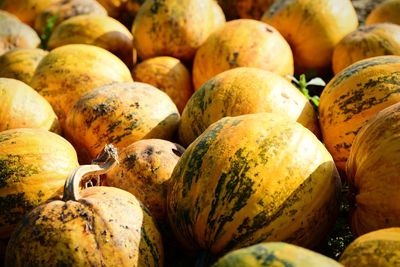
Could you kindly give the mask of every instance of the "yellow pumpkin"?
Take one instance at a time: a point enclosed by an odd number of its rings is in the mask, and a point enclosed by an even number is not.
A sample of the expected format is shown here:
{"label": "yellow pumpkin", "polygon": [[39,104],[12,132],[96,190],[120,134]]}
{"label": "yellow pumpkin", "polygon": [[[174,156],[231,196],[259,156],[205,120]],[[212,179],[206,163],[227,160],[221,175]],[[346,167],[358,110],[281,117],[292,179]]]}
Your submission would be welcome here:
{"label": "yellow pumpkin", "polygon": [[145,60],[135,66],[133,73],[133,77],[135,81],[147,83],[152,85],[165,92],[173,101],[176,105],[179,111],[182,112],[186,104],[193,92],[190,72],[180,60],[172,57],[162,56],[164,57],[156,57]]}
{"label": "yellow pumpkin", "polygon": [[14,49],[0,56],[0,77],[11,78],[19,80],[27,84],[30,84],[33,75],[39,63],[49,52],[38,48],[21,48],[19,49]]}
{"label": "yellow pumpkin", "polygon": [[15,15],[17,17],[23,22],[33,27],[36,16],[42,11],[50,5],[59,0],[3,0],[0,3],[0,9],[4,10]]}
{"label": "yellow pumpkin", "polygon": [[388,22],[396,24],[400,24],[400,1],[398,0],[386,0],[376,6],[370,13],[367,17],[365,23],[367,25],[378,23]]}
{"label": "yellow pumpkin", "polygon": [[223,71],[238,67],[255,67],[271,71],[281,75],[293,74],[293,55],[289,45],[279,32],[271,26],[259,21],[247,19],[240,19],[227,22],[222,28],[213,33],[197,51],[193,63],[193,82],[196,90],[205,82]]}
{"label": "yellow pumpkin", "polygon": [[136,16],[132,27],[132,31],[134,38],[134,44],[138,54],[141,59],[145,59],[157,56],[171,56],[186,61],[190,61],[198,48],[208,37],[214,31],[222,26],[225,22],[225,18],[222,10],[214,0],[150,0],[143,3]]}
{"label": "yellow pumpkin", "polygon": [[350,0],[276,0],[272,6],[265,12],[261,20],[275,27],[285,38],[289,43],[293,51],[296,73],[300,74],[310,70],[314,70],[323,75],[331,69],[331,61],[333,50],[336,44],[345,36],[356,29],[358,25],[358,18]]}

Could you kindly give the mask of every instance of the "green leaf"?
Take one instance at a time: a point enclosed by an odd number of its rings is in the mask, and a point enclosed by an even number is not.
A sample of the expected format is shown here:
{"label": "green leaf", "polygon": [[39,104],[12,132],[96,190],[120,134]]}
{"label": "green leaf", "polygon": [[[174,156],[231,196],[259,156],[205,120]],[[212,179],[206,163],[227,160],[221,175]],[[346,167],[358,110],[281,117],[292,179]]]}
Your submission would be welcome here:
{"label": "green leaf", "polygon": [[41,40],[41,48],[43,49],[47,49],[47,45],[54,27],[60,15],[59,13],[56,14],[47,18],[45,27],[44,27],[42,35],[40,36]]}

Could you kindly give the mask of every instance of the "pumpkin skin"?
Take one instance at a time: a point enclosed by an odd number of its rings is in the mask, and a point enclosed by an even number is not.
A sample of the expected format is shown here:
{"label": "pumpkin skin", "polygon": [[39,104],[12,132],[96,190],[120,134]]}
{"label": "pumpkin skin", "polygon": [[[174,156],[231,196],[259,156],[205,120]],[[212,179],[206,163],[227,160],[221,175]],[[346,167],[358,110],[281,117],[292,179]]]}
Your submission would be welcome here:
{"label": "pumpkin skin", "polygon": [[387,228],[368,233],[361,236],[356,239],[345,249],[340,258],[340,262],[347,267],[362,267],[373,266],[386,267],[399,266],[400,258],[400,228]]}
{"label": "pumpkin skin", "polygon": [[400,198],[398,192],[400,188],[399,180],[400,168],[400,161],[398,157],[400,146],[400,139],[399,135],[400,125],[399,121],[400,115],[400,102],[386,108],[379,112],[367,122],[357,135],[352,146],[347,164],[346,172],[349,180],[356,192],[355,199],[357,205],[352,215],[352,229],[358,235],[383,228],[400,226],[400,208],[398,205]]}
{"label": "pumpkin skin", "polygon": [[172,139],[177,128],[180,118],[179,112],[173,102],[165,93],[150,85],[138,82],[132,83],[115,83],[98,88],[83,95],[78,100],[68,114],[65,132],[67,139],[71,141],[77,149],[80,159],[84,160],[87,154],[91,159],[99,153],[106,143],[110,143],[119,148],[123,148],[138,140],[155,138],[164,139]]}
{"label": "pumpkin skin", "polygon": [[400,69],[400,56],[381,56],[360,61],[349,66],[339,73],[327,84],[320,97],[319,109],[321,130],[324,142],[334,159],[337,167],[341,170],[345,171],[345,166],[352,144],[357,133],[370,117],[379,111],[387,107],[400,101],[400,94],[399,90],[400,78],[399,67]]}
{"label": "pumpkin skin", "polygon": [[19,49],[14,49],[0,56],[0,77],[11,78],[19,80],[27,84],[30,84],[33,75],[35,71],[37,66],[43,57],[47,55],[49,52],[38,48],[21,48]]}
{"label": "pumpkin skin", "polygon": [[162,56],[164,57],[156,57],[145,60],[135,66],[132,74],[135,81],[147,83],[153,85],[166,93],[171,98],[178,108],[179,112],[182,112],[186,104],[193,92],[191,79],[191,75],[185,65],[181,63],[181,61],[172,57]]}
{"label": "pumpkin skin", "polygon": [[69,44],[86,44],[98,46],[107,50],[119,57],[122,60],[129,66],[133,66],[134,62],[133,61],[133,37],[129,30],[122,24],[118,21],[110,17],[102,15],[78,15],[61,22],[53,31],[48,42],[48,48],[51,49]]}
{"label": "pumpkin skin", "polygon": [[160,222],[167,222],[166,209],[166,196],[168,183],[174,168],[184,151],[184,148],[177,144],[165,140],[157,139],[147,139],[135,142],[123,149],[119,158],[120,164],[107,173],[106,181],[107,185],[119,188],[128,191],[134,195],[148,208],[155,219]]}
{"label": "pumpkin skin", "polygon": [[225,22],[225,18],[222,10],[214,0],[204,0],[200,1],[194,0],[150,0],[144,2],[140,8],[136,16],[132,27],[132,31],[134,38],[134,45],[137,50],[139,58],[144,59],[159,56],[171,56],[184,61],[190,61],[198,48],[208,37],[211,33],[222,26]]}
{"label": "pumpkin skin", "polygon": [[254,67],[271,71],[281,75],[293,74],[293,56],[289,45],[279,32],[272,27],[262,22],[246,19],[240,19],[227,22],[222,28],[214,32],[198,50],[195,56],[193,66],[193,83],[196,90],[205,82],[223,71],[238,67]]}
{"label": "pumpkin skin", "polygon": [[306,267],[304,266],[317,267],[339,267],[343,265],[327,257],[310,250],[290,244],[282,242],[266,242],[233,251],[227,254],[221,258],[214,264],[210,267],[258,267],[277,266]]}
{"label": "pumpkin skin", "polygon": [[274,0],[217,0],[223,10],[226,16],[229,20],[241,18],[245,18],[259,20],[265,11],[273,4]]}
{"label": "pumpkin skin", "polygon": [[17,0],[19,1],[11,0],[2,0],[0,3],[0,9],[4,10],[15,15],[17,17],[24,23],[28,24],[29,26],[33,26],[35,19],[40,12],[46,8],[52,3],[57,0]]}
{"label": "pumpkin skin", "polygon": [[350,0],[299,0],[295,1],[287,0],[277,0],[264,14],[261,20],[271,25],[277,29],[289,43],[293,51],[296,73],[301,74],[313,69],[320,75],[327,73],[331,68],[331,61],[333,50],[336,44],[345,36],[356,29],[358,25],[358,18]]}
{"label": "pumpkin skin", "polygon": [[367,17],[365,23],[367,25],[371,25],[371,24],[387,22],[396,24],[400,24],[400,1],[398,0],[386,0],[376,6]]}
{"label": "pumpkin skin", "polygon": [[97,87],[114,82],[132,82],[132,78],[129,69],[121,60],[111,53],[106,50],[96,46],[81,44],[70,44],[54,49],[46,56],[42,60],[39,64],[32,78],[31,86],[49,101],[57,115],[63,129],[65,124],[66,115],[81,95]]}
{"label": "pumpkin skin", "polygon": [[317,135],[319,135],[319,129],[317,117],[311,104],[297,88],[284,78],[277,74],[257,68],[241,67],[228,70],[217,75],[206,82],[194,94],[189,101],[182,115],[181,122],[179,128],[179,140],[185,147],[192,142],[213,123],[226,116],[235,116],[254,113],[265,112],[269,112],[281,115],[298,122],[308,128]]}
{"label": "pumpkin skin", "polygon": [[0,78],[0,97],[1,101],[0,110],[0,132],[5,130],[17,128],[40,128],[58,133],[61,132],[60,126],[57,117],[49,103],[31,87],[20,81],[14,79],[4,78]]}
{"label": "pumpkin skin", "polygon": [[232,117],[226,117],[214,123],[188,147],[174,169],[167,197],[167,211],[171,227],[184,248],[191,250],[206,250],[218,255],[232,250],[266,241],[283,241],[307,247],[315,246],[326,233],[335,219],[339,202],[340,179],[332,158],[321,142],[307,129],[295,122],[271,113],[259,113]]}

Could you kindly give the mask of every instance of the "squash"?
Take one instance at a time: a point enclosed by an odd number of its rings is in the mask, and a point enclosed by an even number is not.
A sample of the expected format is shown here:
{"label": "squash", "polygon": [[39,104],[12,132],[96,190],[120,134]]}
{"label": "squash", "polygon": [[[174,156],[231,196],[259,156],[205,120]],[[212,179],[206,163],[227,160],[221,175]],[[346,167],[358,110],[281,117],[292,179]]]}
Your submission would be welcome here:
{"label": "squash", "polygon": [[43,57],[47,55],[49,52],[38,48],[21,48],[19,49],[14,49],[0,56],[0,77],[11,78],[19,80],[29,85],[37,66]]}
{"label": "squash", "polygon": [[400,24],[400,1],[398,0],[386,0],[376,6],[375,7],[370,13],[367,17],[365,23],[367,25],[371,25],[371,24],[387,22],[396,24]]}
{"label": "squash", "polygon": [[274,0],[218,0],[219,4],[223,10],[227,18],[227,19],[231,20],[241,18],[245,18],[259,20],[266,10],[273,4]]}
{"label": "squash", "polygon": [[0,0],[0,9],[1,9],[13,14],[17,17],[24,23],[28,24],[29,26],[33,27],[35,19],[39,13],[50,5],[57,0],[17,0],[19,1],[13,0]]}
{"label": "squash", "polygon": [[376,56],[391,55],[400,55],[400,25],[397,25],[389,23],[384,23],[380,24],[375,24],[368,26],[362,26],[346,36],[335,46],[332,59],[332,65],[334,73],[336,74],[348,66],[360,60]]}
{"label": "squash", "polygon": [[343,266],[334,260],[310,250],[290,244],[282,242],[265,242],[230,252],[221,258],[214,264],[210,267],[259,267],[280,266],[301,267],[305,266],[314,267],[338,267]]}
{"label": "squash", "polygon": [[283,76],[288,74],[293,75],[293,56],[289,45],[279,32],[272,27],[262,22],[248,19],[240,19],[227,22],[222,28],[214,32],[201,47],[197,50],[193,64],[193,82],[196,90],[205,82],[223,71],[238,67],[255,67],[274,72]]}
{"label": "squash", "polygon": [[145,60],[135,66],[132,75],[135,81],[147,83],[152,85],[163,91],[171,98],[178,108],[179,112],[182,112],[186,104],[193,92],[190,72],[180,60],[172,57],[162,56],[164,57],[156,57]]}
{"label": "squash", "polygon": [[167,223],[166,204],[166,198],[167,188],[171,174],[174,168],[184,151],[184,148],[177,144],[165,140],[157,139],[147,139],[135,142],[123,149],[119,158],[120,164],[108,172],[106,178],[107,185],[123,189],[135,195],[150,211],[154,218],[162,224]]}
{"label": "squash", "polygon": [[31,87],[20,81],[14,79],[4,78],[0,78],[0,97],[1,101],[0,110],[0,132],[5,130],[17,128],[40,128],[52,131],[56,133],[61,133],[61,131],[58,119],[51,106],[46,100]]}
{"label": "squash", "polygon": [[399,158],[400,140],[399,132],[400,130],[400,102],[386,108],[379,112],[364,125],[357,135],[353,143],[348,160],[346,170],[347,176],[356,193],[355,197],[356,207],[352,216],[352,229],[358,235],[383,228],[400,226],[400,208],[398,205],[400,198],[398,192],[400,189],[399,176],[400,178],[400,162]]}
{"label": "squash", "polygon": [[190,251],[204,250],[216,255],[221,255],[229,251],[266,241],[282,241],[308,247],[316,247],[329,230],[336,217],[339,205],[340,179],[332,158],[324,146],[315,135],[298,123],[275,114],[267,113],[258,113],[231,117],[225,117],[213,124],[188,147],[175,167],[171,176],[167,199],[167,212],[171,227],[184,248]]}
{"label": "squash", "polygon": [[225,18],[222,10],[214,0],[150,0],[144,2],[140,8],[136,16],[132,27],[132,31],[134,38],[134,45],[137,50],[138,57],[142,59],[146,59],[157,56],[171,56],[184,61],[191,61],[198,47],[208,38],[208,36],[214,31],[222,26],[225,22]]}
{"label": "squash", "polygon": [[81,166],[73,171],[67,180],[64,189],[63,200],[55,200],[39,206],[26,215],[23,221],[19,224],[11,237],[7,248],[5,266],[149,266],[163,266],[163,250],[161,237],[150,214],[132,194],[117,188],[97,186],[87,188],[79,192],[79,184],[87,181],[87,175],[98,175],[106,172],[116,163],[117,157],[108,146],[106,154],[100,155],[100,159],[95,160],[99,164]]}
{"label": "squash", "polygon": [[399,88],[400,80],[400,56],[379,56],[360,61],[351,65],[340,72],[327,84],[320,97],[319,109],[321,130],[324,142],[327,148],[332,155],[338,168],[343,171],[354,139],[361,127],[377,112],[387,107],[400,101],[400,92]]}
{"label": "squash", "polygon": [[399,266],[400,258],[400,228],[385,228],[362,235],[355,240],[345,249],[340,258],[340,262],[347,267],[362,267],[373,266],[386,267]]}
{"label": "squash", "polygon": [[277,29],[289,43],[293,51],[296,73],[300,74],[311,71],[315,71],[320,75],[324,75],[330,71],[331,67],[331,61],[333,50],[336,44],[345,36],[356,29],[358,25],[358,18],[350,0],[299,0],[295,1],[287,0],[277,0],[264,14],[261,20],[271,25]]}
{"label": "squash", "polygon": [[63,129],[67,113],[82,94],[102,85],[114,82],[132,82],[131,74],[129,69],[121,60],[111,53],[106,50],[96,46],[81,44],[70,44],[54,49],[46,56],[42,60],[37,67],[30,85],[49,101],[57,115]]}
{"label": "squash", "polygon": [[319,129],[317,117],[311,104],[299,90],[287,80],[277,74],[261,69],[246,67],[239,67],[221,73],[215,76],[202,85],[194,94],[190,99],[182,115],[181,122],[179,126],[179,140],[185,147],[192,142],[213,123],[226,116],[235,116],[254,113],[265,112],[269,112],[285,116],[293,121],[297,121],[319,136]]}
{"label": "squash", "polygon": [[92,158],[99,153],[106,143],[110,143],[121,149],[136,141],[143,139],[157,138],[162,139],[172,139],[177,128],[180,117],[178,110],[172,101],[165,93],[150,85],[138,82],[132,83],[115,83],[101,87],[95,89],[82,95],[71,109],[67,116],[65,132],[66,138],[73,143],[77,150],[81,160],[85,163],[85,157]]}

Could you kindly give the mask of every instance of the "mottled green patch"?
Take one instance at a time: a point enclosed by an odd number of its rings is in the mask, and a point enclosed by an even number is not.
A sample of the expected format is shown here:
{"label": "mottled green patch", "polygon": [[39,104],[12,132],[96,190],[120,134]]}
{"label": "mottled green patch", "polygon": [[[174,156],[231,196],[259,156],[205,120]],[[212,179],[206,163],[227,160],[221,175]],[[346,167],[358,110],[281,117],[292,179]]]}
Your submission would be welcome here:
{"label": "mottled green patch", "polygon": [[6,187],[7,185],[20,182],[22,179],[39,173],[38,168],[31,164],[27,164],[22,162],[22,157],[18,155],[7,154],[5,158],[0,158],[0,188]]}
{"label": "mottled green patch", "polygon": [[19,222],[22,218],[26,211],[28,211],[35,207],[35,204],[39,203],[31,203],[25,199],[25,193],[21,192],[21,193],[12,194],[0,197],[0,227],[8,225],[13,225]]}
{"label": "mottled green patch", "polygon": [[[156,267],[160,266],[160,256],[156,245],[150,237],[147,232],[145,225],[145,223],[144,222],[141,229],[141,233],[142,241],[140,243],[144,242],[145,247],[140,246],[139,249],[140,255],[144,255],[149,251],[152,257],[152,261],[151,262],[147,261],[143,261],[143,263],[148,264],[148,266],[156,266]],[[156,265],[152,265],[152,263],[154,264]],[[141,262],[140,259],[139,262]]]}

